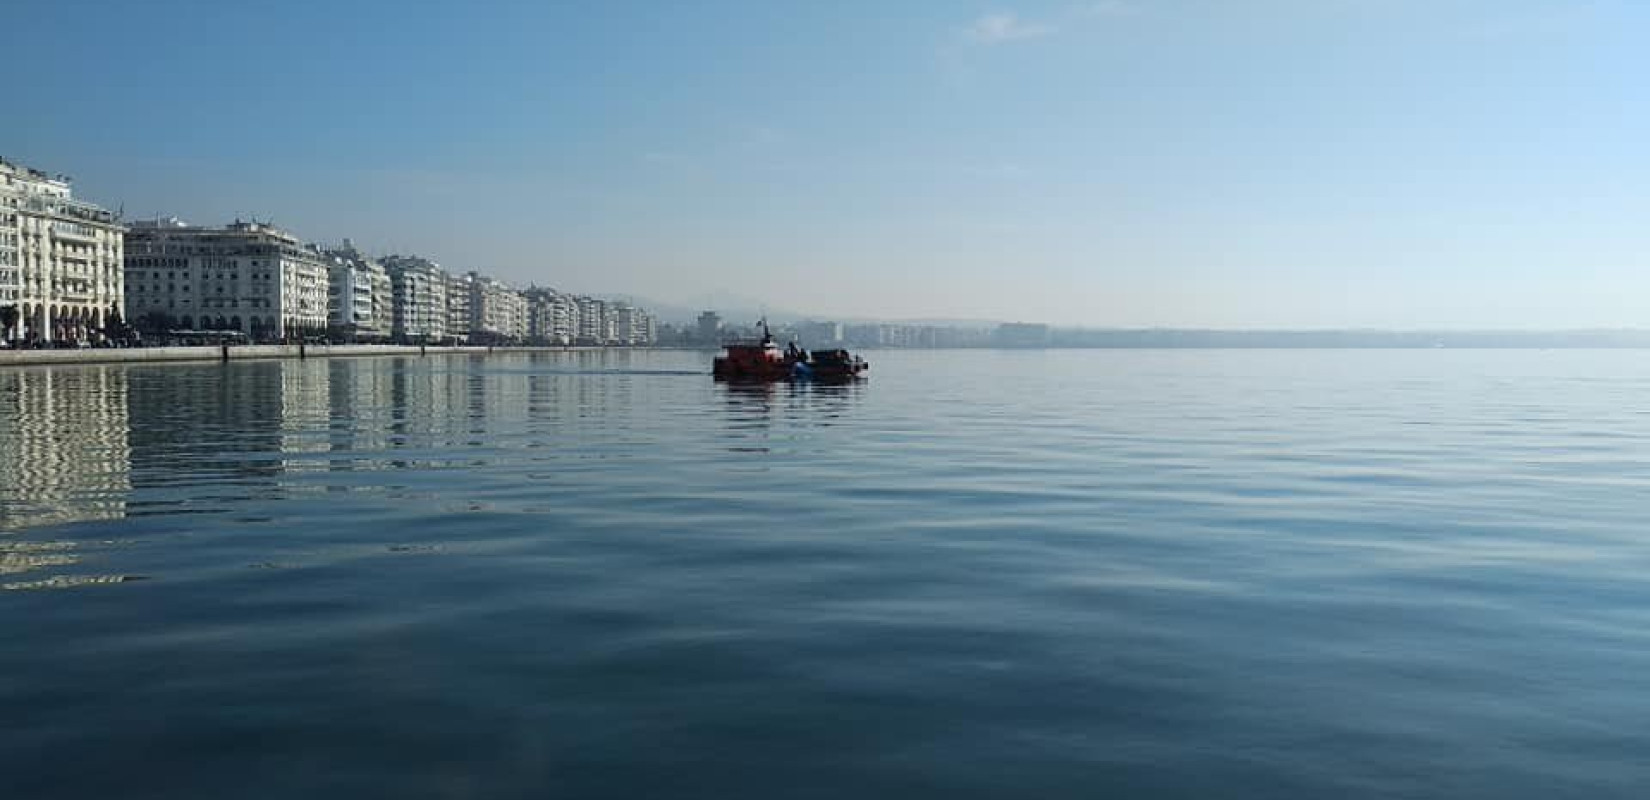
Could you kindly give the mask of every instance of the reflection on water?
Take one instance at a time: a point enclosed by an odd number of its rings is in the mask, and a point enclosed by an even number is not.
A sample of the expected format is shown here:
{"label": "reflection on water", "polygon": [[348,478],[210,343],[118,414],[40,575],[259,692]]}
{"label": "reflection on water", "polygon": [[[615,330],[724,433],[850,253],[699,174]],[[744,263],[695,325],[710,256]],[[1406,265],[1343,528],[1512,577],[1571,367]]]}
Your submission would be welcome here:
{"label": "reflection on water", "polygon": [[737,453],[768,453],[776,439],[781,442],[792,440],[798,428],[828,427],[849,411],[867,384],[860,381],[806,383],[716,382],[716,389],[721,394],[726,413],[726,431],[727,451]]}
{"label": "reflection on water", "polygon": [[626,429],[642,415],[648,425],[676,413],[665,393],[720,393],[726,405],[727,447],[736,452],[767,452],[775,439],[789,439],[797,425],[827,425],[851,406],[861,385],[717,385],[708,380],[696,354],[577,351],[484,356],[256,361],[206,365],[56,367],[0,372],[0,444],[9,466],[0,473],[0,531],[131,516],[228,513],[249,499],[282,500],[330,492],[372,490],[375,486],[305,478],[308,474],[463,468],[488,463],[513,450],[551,449],[616,458]]}
{"label": "reflection on water", "polygon": [[1642,797],[1650,715],[1650,541],[1641,533],[1650,486],[1649,368],[1623,353],[1046,352],[884,353],[865,384],[744,386],[713,383],[706,353],[576,353],[0,371],[0,613],[8,621],[0,661],[0,797],[330,796],[463,797],[1253,797]]}
{"label": "reflection on water", "polygon": [[41,369],[0,370],[0,531],[78,521],[122,518],[131,483],[127,375],[124,368],[100,366],[73,370]]}

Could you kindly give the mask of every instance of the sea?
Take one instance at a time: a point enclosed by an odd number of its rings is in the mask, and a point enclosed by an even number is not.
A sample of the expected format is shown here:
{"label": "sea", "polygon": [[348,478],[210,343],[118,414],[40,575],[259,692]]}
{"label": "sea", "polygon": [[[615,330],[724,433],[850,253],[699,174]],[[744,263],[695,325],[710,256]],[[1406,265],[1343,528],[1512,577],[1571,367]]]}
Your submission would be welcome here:
{"label": "sea", "polygon": [[710,379],[710,352],[633,350],[3,369],[0,379],[0,798],[1639,798],[1650,796],[1650,354],[1624,350],[1122,350],[869,352],[869,378],[852,384],[726,385]]}

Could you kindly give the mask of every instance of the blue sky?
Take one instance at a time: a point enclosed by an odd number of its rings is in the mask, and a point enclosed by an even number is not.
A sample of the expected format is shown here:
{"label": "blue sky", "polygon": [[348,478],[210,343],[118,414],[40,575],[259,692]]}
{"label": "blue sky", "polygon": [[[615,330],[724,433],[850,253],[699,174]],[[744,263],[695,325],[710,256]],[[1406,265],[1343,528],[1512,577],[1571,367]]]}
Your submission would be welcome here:
{"label": "blue sky", "polygon": [[1650,3],[1619,0],[1083,0],[1071,2],[424,2],[144,3],[23,0],[6,11],[8,61],[26,72],[10,81],[0,128],[0,155],[75,177],[78,192],[138,217],[164,213],[210,223],[255,214],[323,243],[349,236],[373,252],[423,252],[450,266],[581,291],[629,293],[689,304],[725,292],[825,315],[1018,319],[1092,325],[1474,327],[1650,326]]}

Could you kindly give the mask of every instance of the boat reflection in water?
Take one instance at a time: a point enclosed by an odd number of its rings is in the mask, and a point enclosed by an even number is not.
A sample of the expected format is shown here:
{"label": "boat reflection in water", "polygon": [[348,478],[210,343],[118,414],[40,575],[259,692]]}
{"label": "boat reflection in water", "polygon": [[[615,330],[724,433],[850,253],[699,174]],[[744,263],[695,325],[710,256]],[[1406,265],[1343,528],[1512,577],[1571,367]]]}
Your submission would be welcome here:
{"label": "boat reflection in water", "polygon": [[780,381],[718,380],[716,387],[725,402],[727,451],[731,452],[760,453],[785,452],[802,446],[826,429],[840,425],[862,398],[867,385],[861,380],[826,381]]}

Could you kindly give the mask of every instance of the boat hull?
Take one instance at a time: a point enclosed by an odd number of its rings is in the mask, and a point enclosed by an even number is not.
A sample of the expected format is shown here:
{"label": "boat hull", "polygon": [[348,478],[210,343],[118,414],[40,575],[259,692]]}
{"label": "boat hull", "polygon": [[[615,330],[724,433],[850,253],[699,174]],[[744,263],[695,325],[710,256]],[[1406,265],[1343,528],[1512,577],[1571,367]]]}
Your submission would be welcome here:
{"label": "boat hull", "polygon": [[716,380],[729,381],[771,382],[801,380],[824,381],[845,381],[859,379],[868,368],[868,364],[858,359],[845,363],[818,363],[802,361],[773,361],[740,362],[720,357],[713,362],[713,376]]}

